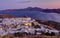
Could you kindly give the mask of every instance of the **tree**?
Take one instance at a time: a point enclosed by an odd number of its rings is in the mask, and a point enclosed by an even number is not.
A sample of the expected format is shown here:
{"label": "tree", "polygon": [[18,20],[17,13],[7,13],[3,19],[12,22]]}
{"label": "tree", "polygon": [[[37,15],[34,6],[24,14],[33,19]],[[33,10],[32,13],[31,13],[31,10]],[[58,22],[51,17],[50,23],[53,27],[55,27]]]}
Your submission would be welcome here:
{"label": "tree", "polygon": [[34,25],[36,24],[32,23],[32,27],[37,28],[42,28],[38,25]]}
{"label": "tree", "polygon": [[23,36],[23,34],[19,32],[15,33],[14,34],[15,37]]}
{"label": "tree", "polygon": [[50,33],[46,32],[45,35],[50,36]]}
{"label": "tree", "polygon": [[51,36],[55,36],[55,33],[53,32],[51,32]]}

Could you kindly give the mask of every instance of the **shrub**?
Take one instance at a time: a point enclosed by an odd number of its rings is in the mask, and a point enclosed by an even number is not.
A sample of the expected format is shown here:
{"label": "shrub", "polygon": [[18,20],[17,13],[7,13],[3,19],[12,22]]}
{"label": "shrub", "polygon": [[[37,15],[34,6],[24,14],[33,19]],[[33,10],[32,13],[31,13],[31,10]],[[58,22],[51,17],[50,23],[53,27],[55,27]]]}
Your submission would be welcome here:
{"label": "shrub", "polygon": [[23,36],[23,34],[19,32],[15,33],[14,34],[15,37]]}

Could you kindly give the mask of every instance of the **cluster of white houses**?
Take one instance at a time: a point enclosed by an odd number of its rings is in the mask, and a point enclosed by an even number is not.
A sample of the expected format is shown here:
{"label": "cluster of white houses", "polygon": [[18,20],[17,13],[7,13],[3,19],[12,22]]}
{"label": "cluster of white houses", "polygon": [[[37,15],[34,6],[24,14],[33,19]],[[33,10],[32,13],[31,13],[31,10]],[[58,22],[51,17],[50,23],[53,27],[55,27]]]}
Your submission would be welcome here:
{"label": "cluster of white houses", "polygon": [[[24,32],[34,34],[36,32],[34,31],[39,31],[48,32],[48,30],[50,34],[52,32],[59,33],[59,31],[53,29],[51,30],[47,28],[44,27],[44,25],[40,24],[33,19],[32,19],[29,17],[21,17],[19,18],[1,18],[0,21],[0,35],[2,35],[2,36],[7,34],[10,33],[12,34],[18,32]],[[38,25],[42,28],[36,28],[32,27],[32,23],[36,24],[34,25]],[[37,32],[36,34],[41,34],[41,32]],[[18,31],[18,29],[19,29],[19,30]]]}

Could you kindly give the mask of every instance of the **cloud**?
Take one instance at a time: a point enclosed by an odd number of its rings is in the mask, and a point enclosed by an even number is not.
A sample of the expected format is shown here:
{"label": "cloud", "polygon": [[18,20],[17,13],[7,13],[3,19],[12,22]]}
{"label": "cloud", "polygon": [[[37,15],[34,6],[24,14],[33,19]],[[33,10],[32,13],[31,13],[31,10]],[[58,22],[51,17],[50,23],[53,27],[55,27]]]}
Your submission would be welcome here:
{"label": "cloud", "polygon": [[30,3],[35,2],[39,2],[41,0],[25,0],[23,1],[24,0],[17,2],[19,3]]}
{"label": "cloud", "polygon": [[21,2],[17,2],[20,3],[29,3],[33,1],[19,1]]}

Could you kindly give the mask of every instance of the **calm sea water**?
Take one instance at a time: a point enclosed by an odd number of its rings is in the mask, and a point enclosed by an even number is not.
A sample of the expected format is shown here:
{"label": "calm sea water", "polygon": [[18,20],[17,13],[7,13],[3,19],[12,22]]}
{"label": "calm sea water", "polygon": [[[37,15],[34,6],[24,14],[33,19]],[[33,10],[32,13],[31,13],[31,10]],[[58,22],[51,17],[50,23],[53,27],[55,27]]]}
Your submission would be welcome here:
{"label": "calm sea water", "polygon": [[50,20],[60,22],[60,14],[54,13],[45,13],[38,11],[16,11],[14,12],[0,12],[0,14],[7,14],[12,15],[18,17],[28,16],[35,19],[46,20]]}

